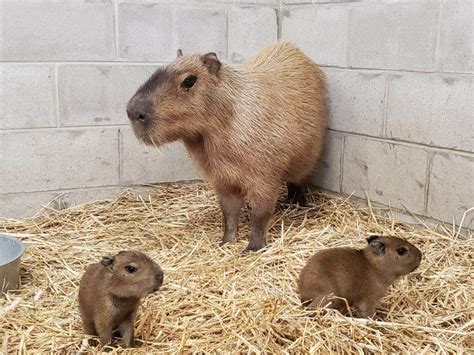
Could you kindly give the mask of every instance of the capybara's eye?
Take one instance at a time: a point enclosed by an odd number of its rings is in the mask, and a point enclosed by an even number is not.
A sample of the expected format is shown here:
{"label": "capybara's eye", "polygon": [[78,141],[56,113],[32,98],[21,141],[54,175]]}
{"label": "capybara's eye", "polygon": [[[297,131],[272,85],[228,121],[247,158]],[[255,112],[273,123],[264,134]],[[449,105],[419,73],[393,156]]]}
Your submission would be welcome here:
{"label": "capybara's eye", "polygon": [[197,79],[197,77],[193,75],[189,75],[186,79],[185,78],[181,84],[181,88],[182,87],[186,89],[190,89],[195,83]]}
{"label": "capybara's eye", "polygon": [[407,249],[405,247],[401,247],[397,249],[397,254],[401,256],[405,255],[407,253]]}
{"label": "capybara's eye", "polygon": [[125,268],[128,273],[134,273],[137,269],[136,267],[129,265],[128,264]]}

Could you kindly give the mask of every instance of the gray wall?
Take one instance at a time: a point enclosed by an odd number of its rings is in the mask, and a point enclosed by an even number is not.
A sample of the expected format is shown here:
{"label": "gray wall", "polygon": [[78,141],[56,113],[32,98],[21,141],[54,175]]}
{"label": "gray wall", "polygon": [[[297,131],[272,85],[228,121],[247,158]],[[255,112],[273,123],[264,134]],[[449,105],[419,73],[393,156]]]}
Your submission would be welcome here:
{"label": "gray wall", "polygon": [[[113,195],[125,186],[198,178],[197,172],[178,143],[157,152],[138,143],[128,127],[124,106],[137,87],[157,66],[173,59],[177,48],[186,51],[214,51],[225,61],[238,63],[252,55],[265,44],[281,38],[293,41],[323,66],[329,82],[331,117],[327,150],[313,182],[327,189],[365,198],[366,194],[374,201],[445,221],[460,220],[463,212],[474,205],[473,179],[474,171],[473,0],[373,1],[280,1],[276,0],[234,1],[109,0],[97,1],[0,1],[0,166],[0,217],[29,215],[59,194],[66,205]],[[473,227],[472,214],[464,225]]]}

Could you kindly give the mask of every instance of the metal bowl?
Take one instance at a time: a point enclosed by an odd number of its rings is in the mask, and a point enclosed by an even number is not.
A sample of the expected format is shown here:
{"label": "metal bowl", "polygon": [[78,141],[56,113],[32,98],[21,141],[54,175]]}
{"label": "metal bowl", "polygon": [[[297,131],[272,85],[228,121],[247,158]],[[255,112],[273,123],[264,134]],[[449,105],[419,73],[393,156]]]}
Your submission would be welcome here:
{"label": "metal bowl", "polygon": [[0,295],[10,289],[14,289],[18,288],[19,282],[20,260],[25,250],[23,243],[15,238],[0,234]]}

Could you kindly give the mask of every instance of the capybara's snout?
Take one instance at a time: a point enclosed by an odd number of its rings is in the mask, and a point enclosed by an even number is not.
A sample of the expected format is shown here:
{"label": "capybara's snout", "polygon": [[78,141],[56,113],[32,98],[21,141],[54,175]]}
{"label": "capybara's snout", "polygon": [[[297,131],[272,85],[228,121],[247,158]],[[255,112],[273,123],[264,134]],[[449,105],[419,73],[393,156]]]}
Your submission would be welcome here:
{"label": "capybara's snout", "polygon": [[137,92],[132,98],[129,102],[126,109],[128,117],[132,124],[137,124],[142,126],[146,126],[150,122],[152,109],[152,101],[146,96],[139,92]]}

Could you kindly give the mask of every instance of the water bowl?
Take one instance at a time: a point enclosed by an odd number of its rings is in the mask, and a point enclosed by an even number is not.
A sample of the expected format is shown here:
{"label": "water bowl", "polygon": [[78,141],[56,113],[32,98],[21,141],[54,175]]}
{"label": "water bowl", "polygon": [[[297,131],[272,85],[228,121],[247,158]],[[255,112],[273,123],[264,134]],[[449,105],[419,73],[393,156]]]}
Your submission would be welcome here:
{"label": "water bowl", "polygon": [[1,295],[8,290],[18,288],[19,282],[20,260],[25,250],[23,243],[19,240],[3,234],[0,234],[0,295]]}

